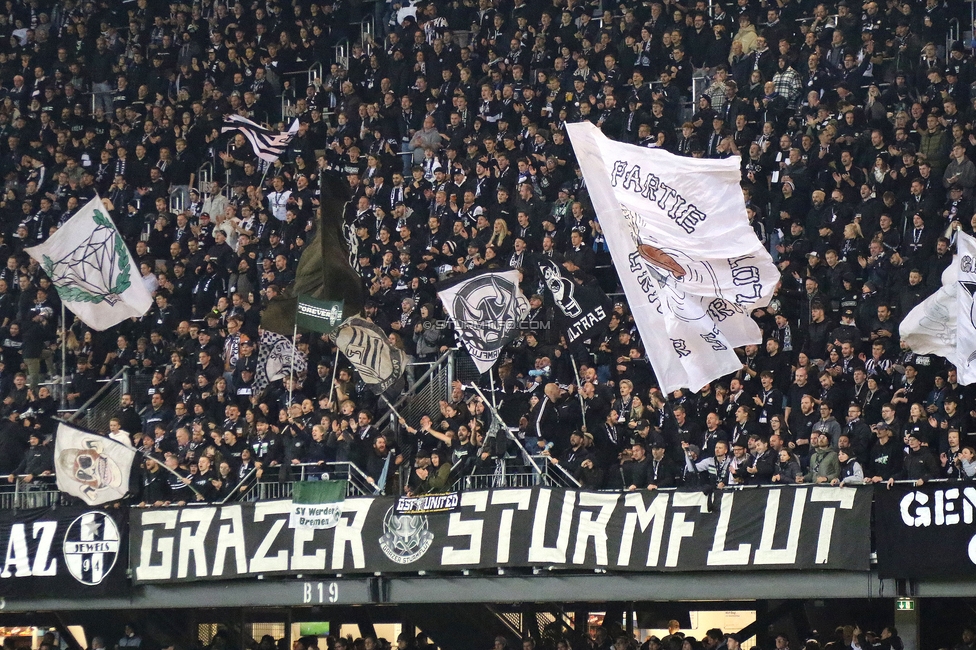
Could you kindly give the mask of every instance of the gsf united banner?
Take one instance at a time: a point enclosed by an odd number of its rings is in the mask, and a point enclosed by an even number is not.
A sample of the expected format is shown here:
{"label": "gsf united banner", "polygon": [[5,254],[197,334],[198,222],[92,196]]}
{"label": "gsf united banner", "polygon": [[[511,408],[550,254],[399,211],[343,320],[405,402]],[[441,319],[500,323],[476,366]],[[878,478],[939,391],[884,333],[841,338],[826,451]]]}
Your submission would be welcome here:
{"label": "gsf united banner", "polygon": [[884,578],[976,577],[976,486],[956,484],[929,484],[920,487],[896,485],[890,489],[878,488],[875,495],[875,531],[879,575]]}
{"label": "gsf united banner", "polygon": [[291,529],[286,526],[291,507],[288,501],[174,509],[132,511],[130,566],[135,583],[182,581],[315,572],[436,571],[478,568],[541,566],[570,569],[605,569],[613,571],[686,571],[788,569],[868,570],[871,489],[804,486],[722,492],[709,512],[708,496],[698,492],[642,491],[623,494],[542,488],[464,492],[454,513],[398,514],[393,497],[347,498],[337,527],[326,530]]}
{"label": "gsf united banner", "polygon": [[31,597],[62,596],[69,593],[79,595],[124,594],[129,583],[126,579],[127,553],[124,522],[116,511],[108,512],[81,507],[60,507],[0,513],[0,550],[4,553],[0,576],[0,597]]}

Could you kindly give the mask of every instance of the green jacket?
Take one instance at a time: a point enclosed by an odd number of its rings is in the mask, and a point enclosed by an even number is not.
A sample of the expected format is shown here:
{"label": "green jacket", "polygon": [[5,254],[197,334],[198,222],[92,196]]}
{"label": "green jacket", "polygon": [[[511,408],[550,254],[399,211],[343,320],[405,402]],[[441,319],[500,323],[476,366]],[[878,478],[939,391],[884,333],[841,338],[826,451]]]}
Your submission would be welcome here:
{"label": "green jacket", "polygon": [[821,449],[819,448],[812,453],[810,459],[809,471],[804,477],[804,482],[812,483],[816,483],[818,477],[825,477],[828,482],[835,478],[839,478],[840,472],[840,466],[837,454],[834,449],[829,447]]}

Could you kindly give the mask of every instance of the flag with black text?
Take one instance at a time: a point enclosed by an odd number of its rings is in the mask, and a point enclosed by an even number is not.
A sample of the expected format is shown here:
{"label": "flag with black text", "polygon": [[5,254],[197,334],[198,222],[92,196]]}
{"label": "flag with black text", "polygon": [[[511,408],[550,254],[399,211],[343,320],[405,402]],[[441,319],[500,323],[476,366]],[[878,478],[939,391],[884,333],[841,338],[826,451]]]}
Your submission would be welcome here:
{"label": "flag with black text", "polygon": [[585,340],[598,335],[605,329],[609,322],[612,309],[611,301],[595,281],[590,284],[582,284],[576,280],[572,274],[548,257],[539,256],[536,261],[542,283],[555,306],[561,330],[566,333],[567,341],[571,343],[577,340]]}
{"label": "flag with black text", "polygon": [[749,223],[740,186],[739,159],[708,160],[679,157],[661,149],[644,148],[609,140],[592,124],[585,122],[566,125],[610,252],[652,365],[666,393],[681,388],[699,389],[712,380],[739,370],[742,364],[733,348],[762,342],[762,333],[750,312],[768,305],[781,275]]}

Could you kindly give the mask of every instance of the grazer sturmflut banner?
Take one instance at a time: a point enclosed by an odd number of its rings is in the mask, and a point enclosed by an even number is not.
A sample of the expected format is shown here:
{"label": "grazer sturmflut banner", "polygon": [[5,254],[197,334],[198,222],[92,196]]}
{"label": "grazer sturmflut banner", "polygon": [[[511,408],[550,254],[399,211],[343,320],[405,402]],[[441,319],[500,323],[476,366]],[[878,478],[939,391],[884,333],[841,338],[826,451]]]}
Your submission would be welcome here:
{"label": "grazer sturmflut banner", "polygon": [[290,529],[287,524],[292,505],[287,501],[175,509],[132,510],[130,553],[132,576],[136,583],[220,579],[279,574],[444,571],[481,568],[541,566],[567,570],[672,571],[819,569],[868,571],[871,489],[808,486],[728,491],[718,496],[715,512],[708,512],[706,495],[697,492],[643,491],[627,493],[591,492],[541,488],[463,492],[458,509],[451,513],[397,515],[394,497],[349,498],[344,501],[342,518],[335,528],[324,530]]}
{"label": "grazer sturmflut banner", "polygon": [[126,573],[128,558],[124,516],[116,510],[106,511],[84,507],[60,507],[0,512],[0,550],[3,554],[0,569],[0,597],[42,597],[72,595],[78,596],[121,595],[127,593]]}
{"label": "grazer sturmflut banner", "polygon": [[875,492],[875,529],[878,571],[882,578],[976,577],[976,485],[969,483],[943,483],[920,486],[894,485],[890,491],[881,486]]}

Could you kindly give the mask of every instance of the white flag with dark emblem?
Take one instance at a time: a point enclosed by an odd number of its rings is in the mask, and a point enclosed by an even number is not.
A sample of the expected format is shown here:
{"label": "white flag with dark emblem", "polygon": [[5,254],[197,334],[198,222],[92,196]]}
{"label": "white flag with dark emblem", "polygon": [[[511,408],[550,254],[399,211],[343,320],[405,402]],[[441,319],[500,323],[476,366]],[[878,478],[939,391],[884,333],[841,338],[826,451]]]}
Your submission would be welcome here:
{"label": "white flag with dark emblem", "polygon": [[332,335],[339,350],[353,365],[370,390],[376,394],[382,394],[400,379],[406,368],[406,355],[404,351],[392,346],[383,330],[373,323],[360,317],[352,317],[345,320]]}
{"label": "white flag with dark emblem", "polygon": [[976,304],[973,299],[976,294],[976,238],[959,231],[957,241],[958,254],[952,264],[958,266],[957,309],[957,336],[955,354],[955,359],[951,359],[957,367],[957,377],[960,384],[968,385],[976,382]]}
{"label": "white flag with dark emblem", "polygon": [[478,369],[480,373],[488,372],[497,361],[503,348],[516,337],[521,322],[529,310],[528,302],[519,286],[519,274],[515,269],[503,270],[490,270],[470,272],[450,279],[439,285],[438,294],[446,312]]}
{"label": "white flag with dark emblem", "polygon": [[136,451],[130,445],[111,438],[72,427],[64,423],[59,423],[55,445],[55,472],[58,489],[91,505],[97,505],[120,499],[128,492],[130,471]]}
{"label": "white flag with dark emblem", "polygon": [[594,207],[650,360],[665,393],[681,388],[699,389],[707,383],[742,368],[734,347],[761,343],[762,332],[750,316],[752,310],[767,306],[781,275],[748,222],[741,189],[739,159],[710,160],[679,157],[660,149],[643,148],[609,140],[594,125],[585,122],[567,125]]}
{"label": "white flag with dark emblem", "polygon": [[305,373],[307,369],[307,360],[306,355],[296,348],[291,338],[282,335],[265,329],[260,337],[254,384],[254,391],[261,391],[271,383],[280,380],[293,373],[297,376]]}
{"label": "white flag with dark emblem", "polygon": [[956,367],[958,382],[963,385],[976,384],[976,311],[974,307],[974,295],[976,291],[976,239],[960,231],[956,233],[958,253],[948,267],[942,272],[942,286],[906,315],[899,327],[899,334],[905,345],[918,355],[935,354],[945,358]]}
{"label": "white flag with dark emblem", "polygon": [[251,145],[257,157],[268,162],[274,163],[287,151],[287,147],[298,131],[299,119],[295,119],[288,131],[284,132],[273,131],[239,115],[233,114],[225,116],[221,132],[239,131]]}
{"label": "white flag with dark emblem", "polygon": [[97,194],[42,244],[26,249],[27,253],[39,263],[56,288],[61,299],[70,310],[87,325],[99,331],[107,329],[128,318],[143,316],[152,305],[152,296],[144,285],[138,268]]}
{"label": "white flag with dark emblem", "polygon": [[[957,332],[957,303],[959,284],[959,258],[957,257],[942,273],[942,285],[938,290],[912,309],[904,318],[899,326],[899,334],[901,339],[913,352],[924,355],[931,354],[942,356],[959,367],[956,354]],[[968,235],[958,233],[959,240],[964,237],[970,239]],[[958,379],[962,379],[961,372]]]}

